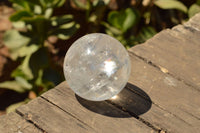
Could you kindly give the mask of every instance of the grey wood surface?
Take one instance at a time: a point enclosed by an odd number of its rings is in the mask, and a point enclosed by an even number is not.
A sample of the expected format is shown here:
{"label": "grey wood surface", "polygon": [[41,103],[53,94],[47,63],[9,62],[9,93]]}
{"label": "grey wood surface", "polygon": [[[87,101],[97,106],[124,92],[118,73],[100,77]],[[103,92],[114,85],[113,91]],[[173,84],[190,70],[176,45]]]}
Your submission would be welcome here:
{"label": "grey wood surface", "polygon": [[29,103],[18,108],[15,113],[10,114],[0,117],[0,132],[5,133],[18,132],[16,133],[27,132],[34,132],[63,133],[69,132],[73,133],[86,132],[113,133],[111,132],[124,133],[149,133],[158,132],[162,133],[166,132],[177,133],[196,133],[200,131],[200,22],[200,15],[199,13],[183,25],[179,25],[171,29],[164,30],[156,35],[151,39],[141,45],[138,45],[128,50],[131,59],[132,69],[129,81],[125,88],[117,95],[116,99],[112,99],[100,102],[93,102],[85,100],[75,95],[65,82],[61,83],[53,89],[45,93]]}
{"label": "grey wood surface", "polygon": [[5,115],[0,117],[0,132],[5,133],[33,133],[31,132],[38,133],[43,133],[43,131],[38,128],[33,124],[29,122],[22,118],[19,114],[15,113],[11,113],[7,115]]}
{"label": "grey wood surface", "polygon": [[16,110],[16,112],[22,115],[25,119],[30,121],[36,125],[41,129],[44,131],[52,133],[59,133],[72,132],[77,133],[84,132],[82,133],[90,132],[94,132],[94,130],[80,120],[73,117],[70,113],[65,111],[50,103],[42,98],[41,99],[40,97],[34,100],[33,100],[29,103],[20,107]]}
{"label": "grey wood surface", "polygon": [[151,39],[146,42],[142,45],[138,45],[130,49],[136,55],[147,61],[152,63],[159,68],[165,72],[182,81],[187,84],[187,85],[192,86],[200,91],[200,57],[200,31],[194,28],[186,26],[180,26],[180,25],[175,27],[171,30],[165,30],[155,36]]}
{"label": "grey wood surface", "polygon": [[[151,100],[154,106],[148,112],[141,116],[143,119],[147,119],[150,123],[154,123],[162,129],[169,131],[178,132],[178,131],[187,133],[189,130],[193,131],[197,131],[197,128],[200,127],[200,122],[199,118],[200,114],[199,108],[200,102],[200,94],[197,90],[190,87],[186,85],[182,82],[174,78],[169,75],[162,72],[153,66],[149,65],[143,61],[131,54],[130,53],[132,64],[132,70],[130,78],[129,83],[134,85],[140,88],[147,93]],[[128,86],[131,91],[138,93],[138,91],[134,87],[132,88]],[[143,97],[147,97],[144,95],[140,93]],[[153,113],[153,117],[149,114]],[[182,128],[177,128],[177,126],[180,127]],[[161,113],[154,113],[159,112]]]}
{"label": "grey wood surface", "polygon": [[68,87],[66,82],[64,82],[58,86],[54,89],[42,95],[42,97],[46,99],[52,103],[58,106],[67,112],[68,112],[78,119],[82,120],[85,123],[90,126],[97,131],[100,132],[113,133],[111,132],[119,133],[124,132],[122,133],[139,132],[145,132],[143,133],[155,132],[151,128],[134,118],[129,114],[104,101],[102,102],[93,102],[84,100],[74,95],[74,94],[70,88]]}

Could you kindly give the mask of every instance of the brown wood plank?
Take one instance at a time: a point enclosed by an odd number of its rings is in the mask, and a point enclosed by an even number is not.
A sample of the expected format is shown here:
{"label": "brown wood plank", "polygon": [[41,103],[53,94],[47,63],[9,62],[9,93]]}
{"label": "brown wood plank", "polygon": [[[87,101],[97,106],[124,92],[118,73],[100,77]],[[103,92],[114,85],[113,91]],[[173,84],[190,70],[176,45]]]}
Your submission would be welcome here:
{"label": "brown wood plank", "polygon": [[[183,40],[190,46],[196,45],[197,48],[200,48],[200,31],[196,30],[191,27],[182,25],[178,25],[178,26],[173,27],[171,31],[170,29],[169,35],[170,34],[180,40]],[[197,55],[196,55],[197,57],[199,56]]]}
{"label": "brown wood plank", "polygon": [[14,113],[9,113],[11,114],[5,115],[0,117],[0,132],[3,133],[43,133],[43,132],[32,124],[28,122],[20,116],[18,114]]}
{"label": "brown wood plank", "polygon": [[200,43],[199,45],[200,37],[200,31],[195,30],[187,27],[179,26],[171,30],[165,30],[161,32],[145,43],[141,45],[135,46],[129,50],[138,56],[150,62],[151,62],[158,67],[165,73],[169,73],[175,77],[180,80],[182,80],[187,84],[192,86],[195,88],[200,90]]}
{"label": "brown wood plank", "polygon": [[[146,92],[156,106],[158,106],[164,110],[165,110],[170,113],[169,114],[165,114],[163,115],[168,115],[172,118],[174,117],[170,116],[171,113],[176,118],[182,120],[185,124],[184,123],[181,127],[181,124],[176,124],[172,125],[169,123],[171,127],[165,127],[167,126],[164,120],[161,120],[159,125],[163,128],[165,128],[168,130],[173,130],[175,133],[175,128],[179,127],[178,131],[182,132],[186,132],[186,130],[183,125],[187,124],[189,126],[187,130],[193,130],[197,131],[198,128],[199,130],[200,124],[200,92],[186,85],[182,82],[172,77],[171,76],[160,71],[156,68],[146,63],[132,54],[130,52],[132,67],[132,71],[130,76],[129,83],[134,85],[142,89],[142,90]],[[147,119],[150,123],[154,124],[155,120],[157,116],[152,117],[149,113],[153,112],[152,113],[158,112],[162,113],[159,111],[155,111],[151,109],[151,110],[141,116],[143,119]],[[168,120],[167,118],[168,121],[173,123],[173,120]],[[140,94],[144,96],[142,97],[148,97],[142,94]],[[136,89],[132,89],[133,92]],[[172,129],[169,128],[174,128]]]}
{"label": "brown wood plank", "polygon": [[[186,133],[199,131],[187,123],[183,120],[181,118],[177,117],[171,113],[164,110],[154,104],[153,103],[150,109],[150,110],[143,114],[139,115],[139,118],[149,123],[155,127],[161,130],[169,132],[180,133]],[[111,100],[111,102],[116,104],[127,110],[128,112],[137,113],[136,111],[140,105],[137,105],[142,103],[137,103],[138,99],[144,99],[141,97],[142,95],[140,91],[138,91],[137,87],[134,86],[128,83],[127,88],[129,88],[133,91],[132,92],[128,89],[124,89],[119,95],[118,93],[118,98],[114,100]],[[139,94],[140,96],[137,95]],[[134,94],[133,92],[134,90]]]}
{"label": "brown wood plank", "polygon": [[[105,102],[92,102],[88,101],[78,98],[78,102],[75,98],[74,94],[68,87],[67,83],[64,82],[58,86],[50,91],[41,96],[55,104],[66,111],[71,113],[75,116],[92,126],[96,129],[100,130],[100,132],[105,131],[114,132],[112,131],[119,132],[124,132],[128,130],[130,132],[139,130],[137,126],[130,125],[132,120],[135,124],[135,120],[128,118],[131,116],[127,116],[121,111],[117,111],[110,105]],[[139,90],[134,87],[134,88],[129,83],[128,87],[137,91],[134,93],[129,90],[125,89],[121,92],[115,100],[112,100],[112,102],[122,107],[124,111],[128,110],[127,111],[134,115],[138,116],[146,123],[148,123],[157,129],[167,131],[179,133],[186,133],[196,131],[192,126],[188,124],[183,120],[177,117],[172,114],[161,109],[153,104],[151,107],[151,100]],[[147,100],[140,96],[135,93],[141,93],[139,94],[144,96]],[[108,117],[110,115],[116,118],[112,118]],[[132,127],[131,129],[125,126]],[[118,118],[116,117],[125,117],[123,118]],[[104,123],[101,122],[103,118]],[[84,107],[80,107],[81,104]],[[176,128],[180,126],[182,128]],[[144,132],[140,129],[139,131]],[[115,125],[112,124],[115,123]]]}
{"label": "brown wood plank", "polygon": [[[199,43],[200,39],[200,24],[198,23],[200,19],[200,14],[198,14],[183,26],[178,26],[170,30],[166,30],[160,33],[144,44],[130,49],[131,53],[132,71],[130,79],[126,89],[121,92],[116,99],[102,102],[95,102],[87,101],[75,95],[67,86],[66,82],[65,82],[26,105],[22,106],[16,110],[18,114],[14,113],[10,114],[7,116],[0,117],[0,132],[42,132],[42,131],[55,133],[70,132],[150,132],[154,132],[159,129],[169,132],[187,133],[188,132],[198,132],[200,129],[200,62],[200,47]],[[145,61],[154,63],[152,65],[145,62]],[[17,114],[23,115],[23,118]],[[160,72],[157,68],[161,70]]]}
{"label": "brown wood plank", "polygon": [[98,132],[103,133],[101,132],[110,133],[114,132],[117,133],[122,133],[139,132],[146,133],[155,132],[154,130],[144,124],[133,117],[110,104],[104,101],[102,102],[93,102],[84,100],[74,95],[74,94],[71,89],[68,88],[66,82],[63,82],[63,83],[59,85],[55,88],[44,94],[41,96],[44,98],[63,109],[64,110],[69,113],[91,126]]}
{"label": "brown wood plank", "polygon": [[200,22],[199,24],[200,18],[200,13],[197,14],[193,17],[186,23],[184,25],[191,27],[193,27],[195,29],[200,31]]}
{"label": "brown wood plank", "polygon": [[40,128],[49,133],[64,133],[68,132],[77,133],[95,132],[94,130],[87,125],[76,119],[72,116],[64,111],[60,109],[43,99],[39,97],[38,99],[33,100],[26,105],[24,105],[20,107],[16,110],[19,114],[23,115],[23,117],[30,121],[31,121]]}
{"label": "brown wood plank", "polygon": [[[127,86],[133,91],[137,92],[133,93],[126,89],[119,94],[120,98],[113,101],[112,102],[120,106],[126,110],[137,115],[141,114],[140,118],[141,118],[146,122],[152,124],[155,128],[160,129],[166,130],[172,132],[178,132],[182,133],[193,132],[197,131],[199,124],[199,110],[198,112],[199,104],[199,99],[198,101],[199,92],[194,91],[183,83],[173,78],[168,75],[161,72],[160,71],[134,56],[130,54],[131,58],[132,66],[132,75],[131,73],[130,83],[138,85],[143,89],[149,94],[150,98],[153,97],[153,101],[155,102],[155,105],[153,104],[150,110],[146,112],[140,113],[142,109],[144,109],[146,105],[149,106],[148,102],[152,100],[147,98],[148,95],[143,95],[146,93],[141,93],[141,90],[139,91],[132,87],[133,85],[128,84]],[[47,99],[60,107],[68,112],[72,112],[76,116],[78,116],[80,120],[85,119],[83,113],[84,111],[77,112],[74,108],[69,108],[70,103],[75,103],[73,96],[69,102],[69,98],[72,94],[71,90],[67,89],[67,85],[64,81],[64,85],[60,85],[55,88],[49,92],[44,94],[43,97]],[[140,102],[145,100],[134,93],[138,93],[147,99],[147,102]],[[178,92],[173,90],[178,86]],[[195,96],[190,99],[190,95]],[[189,115],[190,111],[195,111]],[[168,93],[171,88],[172,92]],[[89,123],[90,119],[85,123]],[[87,107],[91,105],[88,103]],[[161,105],[165,102],[164,106]],[[183,92],[183,98],[181,95]],[[76,103],[74,106],[78,106]],[[168,109],[170,111],[164,111]],[[181,115],[177,115],[178,112]],[[182,128],[176,128],[180,126]],[[153,89],[155,85],[155,90]],[[159,88],[161,92],[159,93]],[[191,104],[190,102],[195,102]],[[183,101],[184,103],[180,103]],[[173,96],[167,96],[172,95]]]}

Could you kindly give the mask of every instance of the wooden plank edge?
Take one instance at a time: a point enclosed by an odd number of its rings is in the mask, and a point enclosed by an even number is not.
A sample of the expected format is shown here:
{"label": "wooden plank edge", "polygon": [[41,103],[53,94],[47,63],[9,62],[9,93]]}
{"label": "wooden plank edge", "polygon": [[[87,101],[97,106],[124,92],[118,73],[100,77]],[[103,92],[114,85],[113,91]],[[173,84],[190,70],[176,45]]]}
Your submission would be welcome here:
{"label": "wooden plank edge", "polygon": [[[182,25],[180,24],[171,28],[172,29],[168,29],[170,28],[163,30],[155,35],[155,36],[151,38],[145,42],[139,45],[135,46],[136,47],[146,44],[148,44],[148,42],[152,42],[154,38],[155,38],[161,34],[166,32],[168,34],[178,37],[178,36],[174,34],[182,34],[180,30],[182,29],[194,32],[194,31],[200,33],[200,22],[199,24],[200,18],[200,13],[199,13],[197,14],[191,18],[187,22]],[[153,62],[149,59],[143,57],[137,54],[133,51],[131,49],[129,50],[128,51],[137,57],[141,59],[147,63],[153,66],[162,72],[168,74],[174,78],[176,78],[178,80],[198,91],[200,91],[200,88],[196,85],[195,85],[188,81],[182,78],[178,75],[175,75],[167,70],[166,68],[162,67],[158,64]],[[175,33],[176,32],[178,33]]]}
{"label": "wooden plank edge", "polygon": [[[42,130],[42,131],[46,133],[49,132],[55,132],[58,130],[60,131],[67,128],[65,126],[62,126],[62,130],[61,127],[57,129],[58,123],[57,123],[53,122],[52,117],[54,116],[48,116],[48,113],[52,115],[53,114],[55,114],[54,118],[55,117],[60,117],[56,120],[60,122],[59,124],[63,124],[62,123],[62,121],[59,121],[61,119],[66,122],[63,123],[67,122],[71,123],[72,127],[68,127],[68,130],[70,130],[70,132],[79,132],[75,130],[85,129],[81,132],[86,132],[86,130],[92,132],[95,130],[81,121],[76,119],[70,114],[59,108],[53,104],[50,103],[41,97],[39,97],[35,99],[29,102],[28,104],[20,106],[20,107],[16,109],[16,112],[22,116],[25,119],[33,124],[38,128]],[[78,125],[77,128],[75,128],[73,127],[77,125]],[[56,127],[52,127],[54,125],[54,126],[56,125]],[[53,125],[49,125],[49,124],[53,124]],[[54,120],[56,121],[55,118]],[[47,112],[44,112],[45,111]]]}
{"label": "wooden plank edge", "polygon": [[[159,124],[151,123],[148,119],[147,121],[146,117],[136,115],[132,109],[130,111],[130,108],[126,108],[126,105],[121,105],[115,102],[108,100],[107,103],[112,105],[116,108],[117,108],[135,118],[142,123],[158,132],[168,132],[172,129],[167,129],[166,126],[164,126]],[[60,92],[61,93],[63,94],[64,89],[62,89],[58,86],[67,86],[66,82],[62,82],[63,85],[59,85],[50,92],[46,93],[41,97],[43,97],[49,101],[53,102],[55,104],[59,104],[56,106],[59,106],[65,110],[65,107],[61,104],[56,102],[59,100],[57,98],[53,98],[53,100],[51,95],[50,97],[50,93],[56,94],[55,93],[55,92],[59,93],[59,96],[61,96]],[[187,125],[187,123],[183,120],[171,113],[159,107],[155,104],[153,105],[152,105],[154,110],[159,111],[159,109],[162,113],[160,114],[165,115],[163,114],[167,115],[161,119],[164,120],[164,118],[170,119],[175,117],[176,121],[175,123],[183,123]],[[127,91],[130,91],[130,93],[134,93],[134,94],[138,95],[138,94],[128,89]],[[140,95],[139,96],[147,101],[149,101],[145,98]],[[69,87],[66,87],[65,90],[70,89]],[[53,96],[57,97],[56,95]],[[64,96],[67,97],[69,96]]]}
{"label": "wooden plank edge", "polygon": [[22,117],[18,113],[14,112],[10,113],[0,117],[0,130],[1,128],[0,132],[4,132],[11,133],[15,132],[22,133],[32,132],[37,133],[45,133],[45,132],[33,124]]}
{"label": "wooden plank edge", "polygon": [[[179,76],[177,75],[175,75],[167,70],[166,68],[162,67],[158,64],[151,61],[151,60],[141,56],[136,53],[130,49],[129,51],[128,49],[129,54],[133,55],[134,56],[143,61],[149,65],[153,66],[155,68],[163,73],[168,75],[178,80],[179,81],[180,81],[186,85],[192,88],[193,89],[194,89],[200,92],[200,89],[196,86],[185,80]],[[152,38],[146,41],[145,43],[138,45],[139,46],[146,44],[151,41],[152,41],[153,38],[164,32],[168,32],[170,35],[170,31],[172,31],[172,29],[166,29],[162,31],[157,34]]]}
{"label": "wooden plank edge", "polygon": [[200,13],[197,13],[196,15],[191,18],[190,19],[190,20],[183,25],[191,27],[194,29],[198,31],[200,31],[200,22],[199,24],[200,18]]}
{"label": "wooden plank edge", "polygon": [[[131,112],[126,111],[122,109],[122,106],[121,108],[113,103],[112,103],[108,101],[104,101],[105,103],[106,104],[107,104],[113,108],[115,108],[117,110],[121,111],[125,114],[129,115],[131,117],[136,119],[137,122],[138,120],[138,122],[143,124],[147,127],[151,129],[152,129],[152,131],[158,132],[162,131],[162,129],[155,127],[150,123],[146,121],[141,118],[137,117],[137,115],[136,115]],[[68,111],[64,108],[63,107],[65,106],[61,106],[59,103],[57,106],[57,101],[59,101],[58,99],[56,100],[52,100],[51,98],[51,94],[55,94],[56,90],[58,94],[59,93],[63,93],[63,92],[59,90],[62,87],[67,85],[66,82],[67,81],[63,82],[54,88],[54,89],[49,92],[42,95],[41,98],[42,98],[55,105],[59,108],[66,111],[74,116],[75,115],[71,113],[75,113],[73,112]],[[64,89],[69,89],[71,93],[71,91],[72,91],[68,86]],[[76,119],[80,119],[78,118],[76,117]],[[69,97],[67,96],[66,96],[64,97]],[[55,97],[57,97],[56,95]]]}
{"label": "wooden plank edge", "polygon": [[26,114],[24,114],[16,109],[15,112],[24,119],[28,122],[30,123],[40,130],[44,133],[47,133],[45,130],[33,121],[30,119],[30,115]]}

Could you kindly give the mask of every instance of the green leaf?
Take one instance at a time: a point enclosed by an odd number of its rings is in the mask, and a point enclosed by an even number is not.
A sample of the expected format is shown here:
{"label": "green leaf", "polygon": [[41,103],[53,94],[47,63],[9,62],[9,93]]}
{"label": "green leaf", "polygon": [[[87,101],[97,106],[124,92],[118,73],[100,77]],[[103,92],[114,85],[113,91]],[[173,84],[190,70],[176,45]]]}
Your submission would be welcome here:
{"label": "green leaf", "polygon": [[38,76],[36,77],[35,84],[38,86],[42,86],[43,82],[42,78],[43,74],[43,69],[40,69],[38,72]]}
{"label": "green leaf", "polygon": [[76,32],[79,27],[79,25],[73,22],[70,23],[62,25],[58,28],[54,29],[56,30],[51,31],[50,35],[55,35],[60,39],[64,40],[68,39]]}
{"label": "green leaf", "polygon": [[6,108],[6,113],[10,113],[15,111],[18,107],[25,104],[26,102],[27,104],[27,100],[21,102],[19,102],[11,105]]}
{"label": "green leaf", "polygon": [[[91,6],[87,3],[89,2],[85,3],[83,2],[85,1],[79,0],[72,0],[74,3],[78,8],[88,10],[90,7]],[[86,0],[86,1],[87,1],[88,0]]]}
{"label": "green leaf", "polygon": [[20,69],[18,68],[20,67],[16,68],[11,74],[11,77],[15,77],[14,78],[18,76],[23,77],[25,78],[26,76],[22,70]]}
{"label": "green leaf", "polygon": [[49,63],[48,51],[47,50],[45,47],[43,47],[41,48],[34,53],[32,55],[30,58],[29,64],[31,69],[34,76],[35,77],[39,76],[38,75],[38,73],[40,69],[44,69],[48,67]]}
{"label": "green leaf", "polygon": [[137,15],[136,11],[132,10],[134,9],[128,8],[125,10],[126,18],[123,23],[123,27],[124,31],[128,30],[130,28],[138,22],[138,13]]}
{"label": "green leaf", "polygon": [[37,45],[33,45],[33,44],[29,46],[23,46],[15,49],[11,49],[10,51],[10,55],[13,60],[15,60],[19,57],[23,57],[29,55],[37,50],[38,46]]}
{"label": "green leaf", "polygon": [[176,9],[181,11],[185,13],[187,13],[187,8],[182,2],[175,0],[156,0],[154,4],[160,8],[163,9]]}
{"label": "green leaf", "polygon": [[125,32],[132,27],[137,24],[138,20],[139,20],[139,16],[136,10],[130,9],[132,8],[127,8],[126,10],[122,10],[118,12],[119,11],[111,11],[108,15],[108,22],[115,27],[123,31],[124,32]]}
{"label": "green leaf", "polygon": [[200,12],[200,6],[196,4],[192,4],[194,5],[191,5],[188,11],[188,14],[189,18],[190,18],[195,15],[195,14]]}
{"label": "green leaf", "polygon": [[147,26],[148,27],[143,27],[137,37],[138,42],[141,43],[142,43],[151,38],[157,33],[155,29],[153,27]]}
{"label": "green leaf", "polygon": [[4,35],[4,38],[3,39],[5,44],[10,50],[10,54],[12,59],[15,60],[19,57],[23,57],[32,53],[36,51],[38,47],[37,45],[33,45],[33,44],[29,46],[26,46],[29,44],[30,40],[30,38],[23,36],[16,30],[11,30],[7,31]]}
{"label": "green leaf", "polygon": [[26,88],[26,90],[30,90],[32,87],[33,86],[29,83],[28,82],[27,80],[22,77],[16,77],[15,80],[24,88]]}
{"label": "green leaf", "polygon": [[42,12],[42,7],[38,5],[34,5],[34,14],[41,14]]}
{"label": "green leaf", "polygon": [[49,30],[50,25],[50,21],[43,16],[39,15],[36,16],[31,18],[25,18],[22,20],[26,22],[26,24],[30,24],[31,26],[30,31],[32,31],[28,33],[30,34],[27,34],[28,36],[32,38],[32,43],[40,45],[43,45],[45,40],[47,39],[47,33]]}
{"label": "green leaf", "polygon": [[23,46],[17,49],[15,49],[11,50],[11,55],[19,57],[23,57],[31,54],[35,52],[38,48],[38,46],[34,44],[29,45],[31,46]]}
{"label": "green leaf", "polygon": [[22,9],[20,10],[24,10],[24,9],[28,11],[30,11],[30,6],[27,1],[23,0],[8,0],[11,2],[16,6],[17,6],[19,10]]}
{"label": "green leaf", "polygon": [[[66,0],[39,0],[41,5],[46,8],[55,8],[60,7],[64,4]],[[33,1],[35,0],[30,0]]]}
{"label": "green leaf", "polygon": [[41,5],[40,0],[26,0],[29,4],[36,5]]}
{"label": "green leaf", "polygon": [[26,78],[27,79],[29,79],[27,80],[33,79],[33,75],[29,65],[29,61],[30,61],[31,54],[27,56],[26,56],[24,60],[20,66],[18,67],[24,74]]}
{"label": "green leaf", "polygon": [[44,15],[46,19],[47,17],[47,19],[50,18],[53,12],[53,9],[52,8],[48,8],[48,10],[47,8]]}
{"label": "green leaf", "polygon": [[22,18],[28,18],[33,16],[33,14],[25,10],[21,10],[16,12],[10,16],[10,20],[13,22],[20,21],[22,21]]}
{"label": "green leaf", "polygon": [[[57,0],[57,3],[56,1],[54,5],[55,7],[59,7],[63,6],[66,0]],[[55,1],[56,0],[54,0],[54,1]]]}
{"label": "green leaf", "polygon": [[92,3],[94,7],[101,5],[105,5],[104,6],[109,4],[110,0],[94,0]]}
{"label": "green leaf", "polygon": [[53,26],[59,26],[73,21],[73,16],[71,15],[62,15],[64,16],[57,17],[53,17],[51,18],[51,22]]}
{"label": "green leaf", "polygon": [[0,88],[4,88],[16,91],[20,93],[22,93],[26,91],[28,89],[25,88],[16,81],[6,81],[1,83],[0,84]]}
{"label": "green leaf", "polygon": [[112,36],[115,35],[122,35],[122,32],[118,29],[112,26],[105,22],[101,22],[102,25],[106,27],[106,33]]}
{"label": "green leaf", "polygon": [[30,40],[30,38],[28,38],[24,36],[23,36],[16,30],[9,30],[7,31],[6,31],[3,37],[3,40],[6,46],[10,49],[15,49],[23,46],[28,44]]}
{"label": "green leaf", "polygon": [[20,29],[25,28],[25,22],[21,21],[16,21],[18,22],[14,22],[12,23],[13,27],[17,29],[20,28]]}
{"label": "green leaf", "polygon": [[34,53],[37,49],[38,51],[38,46],[34,45],[29,46],[33,49],[29,50],[27,50],[29,53],[28,52],[25,58],[22,63],[22,64],[19,65],[18,68],[13,71],[11,76],[14,77],[19,77],[17,76],[24,77],[26,79],[30,80],[33,79],[33,75],[31,70],[30,67],[29,63],[30,59],[30,58],[33,52]]}

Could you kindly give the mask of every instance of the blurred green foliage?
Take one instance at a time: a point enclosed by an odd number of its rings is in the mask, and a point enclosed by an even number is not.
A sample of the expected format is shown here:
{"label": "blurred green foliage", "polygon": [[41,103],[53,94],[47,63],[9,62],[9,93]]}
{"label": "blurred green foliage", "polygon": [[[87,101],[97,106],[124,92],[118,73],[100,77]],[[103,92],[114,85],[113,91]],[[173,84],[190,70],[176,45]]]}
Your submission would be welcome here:
{"label": "blurred green foliage", "polygon": [[[51,88],[63,80],[62,74],[60,74],[57,70],[54,62],[52,62],[50,54],[45,41],[51,36],[55,36],[60,39],[64,40],[68,39],[79,30],[84,30],[84,33],[101,32],[109,34],[117,39],[127,48],[131,47],[139,43],[142,43],[153,36],[161,30],[167,28],[169,23],[172,26],[181,23],[183,23],[200,11],[200,0],[197,1],[189,6],[186,6],[183,2],[176,0],[143,0],[139,1],[135,0],[130,0],[124,3],[115,9],[111,9],[116,5],[112,5],[113,0],[66,0],[41,0],[9,0],[11,1],[16,12],[9,18],[13,23],[14,29],[7,31],[4,35],[4,43],[10,50],[11,58],[21,64],[12,72],[11,76],[13,80],[0,83],[0,88],[7,88],[21,93],[31,91],[38,95]],[[53,15],[56,8],[62,8],[65,3],[65,7],[69,7],[75,11],[73,14]],[[25,102],[21,102],[18,104],[12,105],[11,108],[15,108]],[[25,100],[26,103],[29,100]]]}
{"label": "blurred green foliage", "polygon": [[[142,1],[132,0],[123,2],[116,10],[109,8],[110,3],[119,1],[121,0],[115,0],[117,1],[111,0],[70,0],[76,5],[75,9],[80,9],[85,12],[85,23],[80,26],[89,25],[93,26],[86,33],[97,32],[103,32],[108,34],[114,37],[120,41],[127,49],[139,43],[142,43],[147,40],[153,36],[158,32],[163,29],[176,25],[180,23],[183,23],[200,11],[200,0],[198,0],[190,6],[187,6],[182,2],[178,0],[140,0]],[[80,12],[79,10],[75,11]]]}
{"label": "blurred green foliage", "polygon": [[[64,4],[65,0],[10,0],[13,4],[16,11],[10,18],[10,22],[11,20],[15,29],[9,30],[4,34],[4,41],[5,45],[9,48],[10,52],[11,58],[21,63],[12,73],[11,76],[14,79],[11,81],[7,81],[0,83],[0,87],[10,89],[21,93],[29,91],[34,91],[35,95],[39,95],[45,91],[53,87],[59,83],[63,80],[62,74],[59,73],[55,68],[55,63],[51,63],[50,55],[46,46],[46,41],[49,36],[56,36],[61,39],[67,39],[71,37],[75,33],[79,26],[76,22],[73,21],[73,15],[52,16],[53,10],[54,8],[58,8]],[[19,103],[15,105],[20,105]]]}

